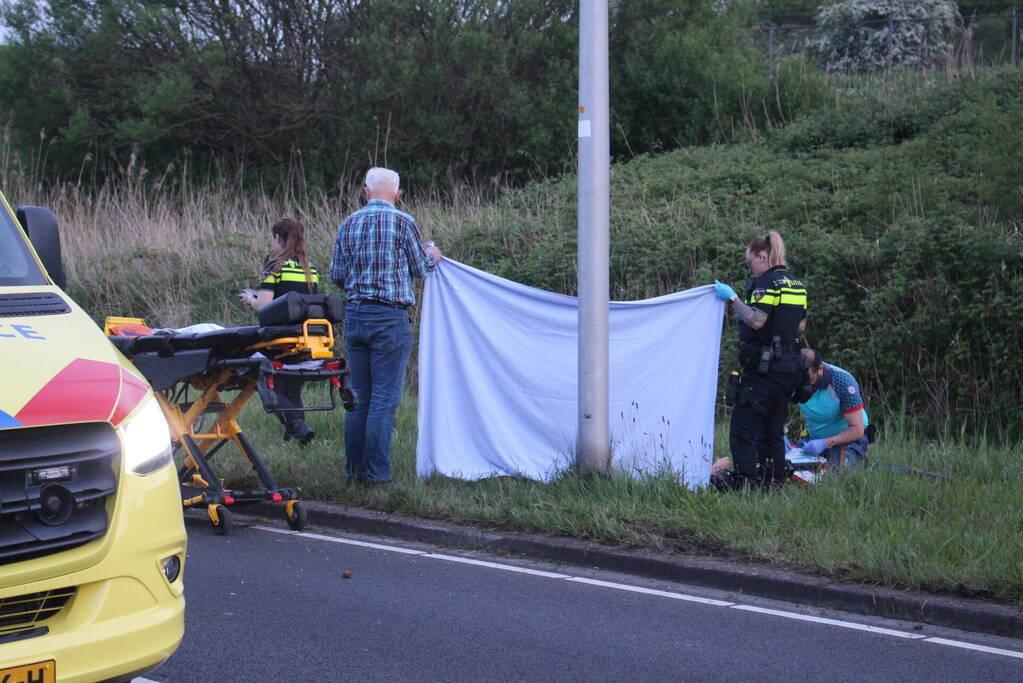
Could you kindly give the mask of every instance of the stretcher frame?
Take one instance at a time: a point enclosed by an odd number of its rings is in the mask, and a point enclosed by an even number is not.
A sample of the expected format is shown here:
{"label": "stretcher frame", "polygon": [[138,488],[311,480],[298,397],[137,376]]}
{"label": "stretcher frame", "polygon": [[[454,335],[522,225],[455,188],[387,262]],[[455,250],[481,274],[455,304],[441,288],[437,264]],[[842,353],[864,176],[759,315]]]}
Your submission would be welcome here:
{"label": "stretcher frame", "polygon": [[[204,508],[214,532],[220,535],[228,534],[233,526],[232,507],[260,503],[283,504],[285,520],[292,530],[302,530],[308,522],[308,512],[300,502],[300,489],[280,486],[237,421],[237,416],[257,391],[259,378],[267,362],[285,375],[283,360],[324,360],[323,368],[289,373],[302,378],[302,382],[326,380],[338,391],[346,408],[353,409],[355,397],[345,383],[348,372],[346,360],[333,354],[334,336],[331,321],[316,318],[303,321],[300,334],[260,342],[246,347],[246,352],[268,354],[273,360],[248,357],[210,361],[207,371],[182,378],[169,388],[154,392],[170,429],[173,449],[183,451],[184,459],[178,469],[183,509]],[[261,487],[253,489],[228,489],[217,475],[210,461],[226,444],[233,444],[259,479]],[[110,316],[105,321],[105,333],[110,337],[113,328],[123,325],[145,325],[143,319]],[[286,410],[316,411],[336,409],[336,401],[332,390],[330,406]],[[208,428],[201,425],[207,415],[217,416]],[[238,391],[233,398],[224,401],[221,392]],[[189,390],[198,390],[199,396],[193,401],[189,400]]]}

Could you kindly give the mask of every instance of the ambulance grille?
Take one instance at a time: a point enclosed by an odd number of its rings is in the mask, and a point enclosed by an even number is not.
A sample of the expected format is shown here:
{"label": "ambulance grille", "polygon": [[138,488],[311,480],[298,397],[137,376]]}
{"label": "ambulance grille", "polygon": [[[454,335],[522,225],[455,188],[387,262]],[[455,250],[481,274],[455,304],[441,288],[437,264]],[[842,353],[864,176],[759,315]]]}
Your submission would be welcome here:
{"label": "ambulance grille", "polygon": [[30,632],[39,630],[42,622],[58,614],[76,593],[76,587],[70,587],[9,597],[0,599],[0,642],[15,640],[20,636],[30,636]]}
{"label": "ambulance grille", "polygon": [[45,293],[30,293],[0,294],[0,318],[50,315],[70,313],[71,309],[67,302],[61,297],[53,293],[43,292]]}
{"label": "ambulance grille", "polygon": [[66,551],[103,536],[108,528],[106,499],[116,493],[120,450],[120,442],[112,426],[104,422],[0,430],[0,565]]}

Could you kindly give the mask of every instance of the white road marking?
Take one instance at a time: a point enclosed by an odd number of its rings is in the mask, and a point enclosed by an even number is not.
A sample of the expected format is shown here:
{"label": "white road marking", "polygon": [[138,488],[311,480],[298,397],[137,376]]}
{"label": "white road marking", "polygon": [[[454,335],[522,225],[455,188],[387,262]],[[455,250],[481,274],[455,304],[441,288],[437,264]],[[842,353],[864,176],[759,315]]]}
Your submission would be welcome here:
{"label": "white road marking", "polygon": [[766,614],[803,621],[826,624],[838,627],[864,631],[908,639],[925,639],[925,635],[872,626],[847,621],[814,616],[780,610],[770,609],[747,605],[733,604],[732,608],[740,610]]}
{"label": "white road marking", "polygon": [[258,525],[254,525],[252,528],[279,534],[299,536],[329,542],[370,548],[405,554],[420,555],[426,555],[424,551],[413,550],[404,548],[330,536],[303,532],[296,532],[277,528]]}
{"label": "white road marking", "polygon": [[[985,653],[1023,659],[1023,652],[996,648],[879,627],[841,620],[735,603],[696,596],[629,585],[521,567],[476,559],[417,550],[326,535],[295,531],[254,524],[251,528],[274,533],[411,555],[520,573],[613,589],[717,606],[867,632],[910,640],[920,640],[936,644],[972,650]],[[157,683],[147,679],[135,678],[132,683]]]}
{"label": "white road marking", "polygon": [[965,642],[933,637],[927,637],[926,642],[972,650],[987,653],[994,654],[1023,659],[1023,652],[990,647]]}
{"label": "white road marking", "polygon": [[424,557],[480,566],[508,571],[534,575],[548,578],[565,579],[569,579],[568,575],[498,563],[491,562],[469,558],[433,553],[425,553]]}
{"label": "white road marking", "polygon": [[673,592],[647,588],[581,577],[567,577],[568,581],[609,588],[620,590],[664,597],[679,600],[688,601],[717,606],[732,606],[730,602]]}

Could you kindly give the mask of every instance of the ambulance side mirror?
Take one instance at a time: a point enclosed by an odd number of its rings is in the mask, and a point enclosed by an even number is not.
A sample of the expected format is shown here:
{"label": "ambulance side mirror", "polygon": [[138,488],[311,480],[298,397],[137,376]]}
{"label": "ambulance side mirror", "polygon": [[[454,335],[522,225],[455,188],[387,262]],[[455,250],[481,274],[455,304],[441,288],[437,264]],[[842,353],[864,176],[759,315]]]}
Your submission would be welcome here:
{"label": "ambulance side mirror", "polygon": [[55,284],[62,289],[66,288],[66,277],[62,262],[60,236],[57,220],[54,214],[47,208],[32,206],[20,206],[16,212],[17,218],[27,234],[44,267]]}

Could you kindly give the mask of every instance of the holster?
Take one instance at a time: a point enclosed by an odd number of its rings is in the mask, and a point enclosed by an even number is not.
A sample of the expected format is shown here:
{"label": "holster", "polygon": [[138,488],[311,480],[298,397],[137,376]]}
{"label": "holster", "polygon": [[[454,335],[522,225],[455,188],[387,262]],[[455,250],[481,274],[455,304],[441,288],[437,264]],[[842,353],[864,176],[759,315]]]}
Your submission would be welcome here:
{"label": "holster", "polygon": [[761,350],[761,345],[754,343],[740,343],[739,347],[738,356],[739,364],[743,371],[750,371],[755,370],[758,364]]}

